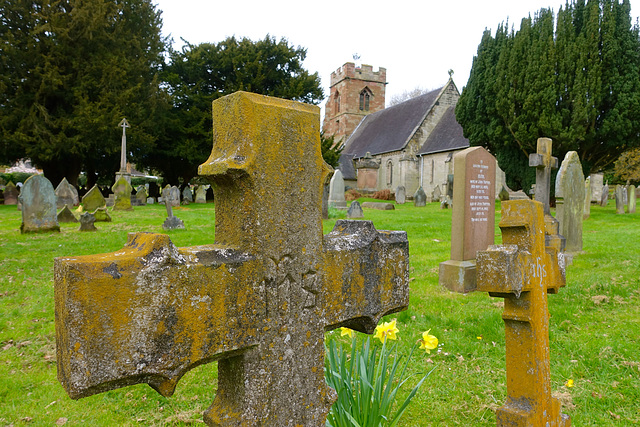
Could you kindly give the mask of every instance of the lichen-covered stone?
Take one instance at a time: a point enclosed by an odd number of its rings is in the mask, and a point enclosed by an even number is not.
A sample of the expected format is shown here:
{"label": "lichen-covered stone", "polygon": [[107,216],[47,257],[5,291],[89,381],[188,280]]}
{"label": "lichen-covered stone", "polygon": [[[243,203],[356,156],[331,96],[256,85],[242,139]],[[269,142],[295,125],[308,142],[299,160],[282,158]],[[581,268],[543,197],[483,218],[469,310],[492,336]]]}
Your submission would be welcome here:
{"label": "lichen-covered stone", "polygon": [[84,211],[91,212],[95,211],[96,209],[106,207],[106,201],[100,190],[96,184],[82,197],[82,203]]}
{"label": "lichen-covered stone", "polygon": [[199,170],[212,183],[216,200],[215,244],[177,249],[166,235],[138,233],[131,235],[124,249],[113,254],[55,259],[56,326],[58,377],[71,397],[77,398],[132,384],[147,383],[166,397],[172,394],[179,379],[190,369],[204,363],[218,360],[218,392],[204,419],[210,425],[233,426],[322,426],[336,393],[324,381],[324,332],[342,325],[371,334],[381,316],[404,309],[408,304],[408,244],[405,232],[377,231],[369,221],[338,221],[333,232],[322,238],[321,195],[328,168],[320,154],[319,109],[314,106],[240,92],[213,102],[214,142],[211,155]]}
{"label": "lichen-covered stone", "polygon": [[22,205],[22,223],[20,227],[21,233],[61,231],[57,219],[56,198],[54,188],[50,181],[42,175],[34,175],[26,180],[20,192],[19,199]]}
{"label": "lichen-covered stone", "polygon": [[114,201],[113,210],[131,210],[133,209],[131,201],[132,186],[126,179],[123,175],[119,175],[117,180],[112,187],[113,195],[114,193]]}

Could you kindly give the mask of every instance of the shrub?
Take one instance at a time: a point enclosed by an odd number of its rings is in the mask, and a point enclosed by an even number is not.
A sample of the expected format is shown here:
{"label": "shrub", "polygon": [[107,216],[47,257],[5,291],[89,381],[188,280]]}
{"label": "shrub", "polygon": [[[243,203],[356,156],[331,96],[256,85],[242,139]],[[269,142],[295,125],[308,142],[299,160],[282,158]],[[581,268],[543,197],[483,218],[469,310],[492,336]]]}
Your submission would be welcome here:
{"label": "shrub", "polygon": [[345,197],[346,201],[352,201],[362,197],[362,194],[357,191],[358,190],[350,189],[345,193]]}
{"label": "shrub", "polygon": [[372,197],[375,199],[384,200],[392,200],[395,198],[395,194],[390,191],[392,190],[386,189],[375,192]]}

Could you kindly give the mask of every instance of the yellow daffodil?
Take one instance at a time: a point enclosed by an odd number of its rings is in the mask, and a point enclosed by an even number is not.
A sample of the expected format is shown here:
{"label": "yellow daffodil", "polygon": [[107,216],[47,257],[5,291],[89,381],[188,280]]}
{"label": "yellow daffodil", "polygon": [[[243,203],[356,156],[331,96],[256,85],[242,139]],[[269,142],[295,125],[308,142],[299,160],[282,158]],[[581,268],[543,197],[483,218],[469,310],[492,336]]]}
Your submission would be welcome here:
{"label": "yellow daffodil", "polygon": [[574,383],[573,379],[568,379],[566,383],[565,382],[565,386],[569,388],[574,387]]}
{"label": "yellow daffodil", "polygon": [[420,349],[424,349],[426,352],[430,354],[430,350],[437,348],[438,342],[438,340],[436,336],[430,335],[430,330],[432,329],[430,329],[425,332],[423,332],[422,337],[420,341]]}
{"label": "yellow daffodil", "polygon": [[350,337],[351,338],[353,338],[354,334],[354,331],[351,329],[343,327],[340,328],[341,334],[341,336],[345,336],[346,335]]}
{"label": "yellow daffodil", "polygon": [[390,322],[386,322],[376,327],[374,337],[379,339],[379,340],[384,343],[388,337],[388,339],[396,340],[396,335],[399,331],[396,326],[396,318]]}

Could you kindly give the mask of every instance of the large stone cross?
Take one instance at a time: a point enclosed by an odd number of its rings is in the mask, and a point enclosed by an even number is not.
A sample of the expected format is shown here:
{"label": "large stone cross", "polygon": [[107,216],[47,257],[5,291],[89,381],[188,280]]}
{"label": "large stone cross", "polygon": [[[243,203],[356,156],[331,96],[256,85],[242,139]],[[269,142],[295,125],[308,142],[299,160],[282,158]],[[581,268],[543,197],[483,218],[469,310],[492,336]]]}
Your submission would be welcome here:
{"label": "large stone cross", "polygon": [[558,169],[558,158],[552,156],[552,140],[549,138],[538,138],[537,143],[537,152],[529,154],[529,167],[536,167],[536,182],[534,198],[543,204],[546,235],[546,246],[550,246],[555,248],[560,252],[564,250],[565,242],[565,238],[559,234],[559,222],[550,213],[550,181],[552,169]]}
{"label": "large stone cross", "polygon": [[215,192],[215,244],[177,249],[165,234],[131,233],[123,250],[109,254],[55,259],[56,326],[58,378],[73,399],[136,383],[146,383],[165,396],[171,395],[183,374],[199,365],[218,360],[218,389],[214,402],[204,414],[208,425],[322,426],[336,394],[324,381],[324,332],[342,325],[371,334],[381,316],[408,307],[408,243],[405,232],[376,231],[368,221],[339,221],[331,233],[323,237],[321,215],[324,178],[329,171],[320,154],[318,107],[241,92],[213,102],[213,150],[199,172],[210,180]]}
{"label": "large stone cross", "polygon": [[487,292],[491,295],[504,298],[503,318],[506,330],[507,401],[497,412],[497,425],[506,427],[545,426],[567,427],[571,424],[569,417],[561,413],[559,400],[551,396],[550,370],[548,293],[557,293],[560,287],[565,285],[563,254],[557,252],[555,248],[545,247],[544,220],[543,206],[539,201],[517,200],[502,202],[502,217],[500,225],[504,245],[492,246],[486,251],[479,251],[477,255],[478,277],[476,290]]}

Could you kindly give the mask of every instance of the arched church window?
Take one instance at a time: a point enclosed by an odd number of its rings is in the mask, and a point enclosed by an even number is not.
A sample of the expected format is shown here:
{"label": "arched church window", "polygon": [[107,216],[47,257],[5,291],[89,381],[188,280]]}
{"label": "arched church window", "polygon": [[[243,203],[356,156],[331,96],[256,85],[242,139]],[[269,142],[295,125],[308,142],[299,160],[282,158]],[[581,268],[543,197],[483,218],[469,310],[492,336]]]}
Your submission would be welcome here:
{"label": "arched church window", "polygon": [[340,96],[339,92],[336,92],[334,100],[335,104],[334,105],[334,109],[336,113],[339,113],[340,111]]}
{"label": "arched church window", "polygon": [[360,92],[360,96],[359,109],[363,111],[368,111],[370,106],[370,99],[372,95],[371,91],[367,88],[365,88]]}
{"label": "arched church window", "polygon": [[387,163],[387,185],[390,186],[392,185],[393,181],[393,163],[390,159]]}

